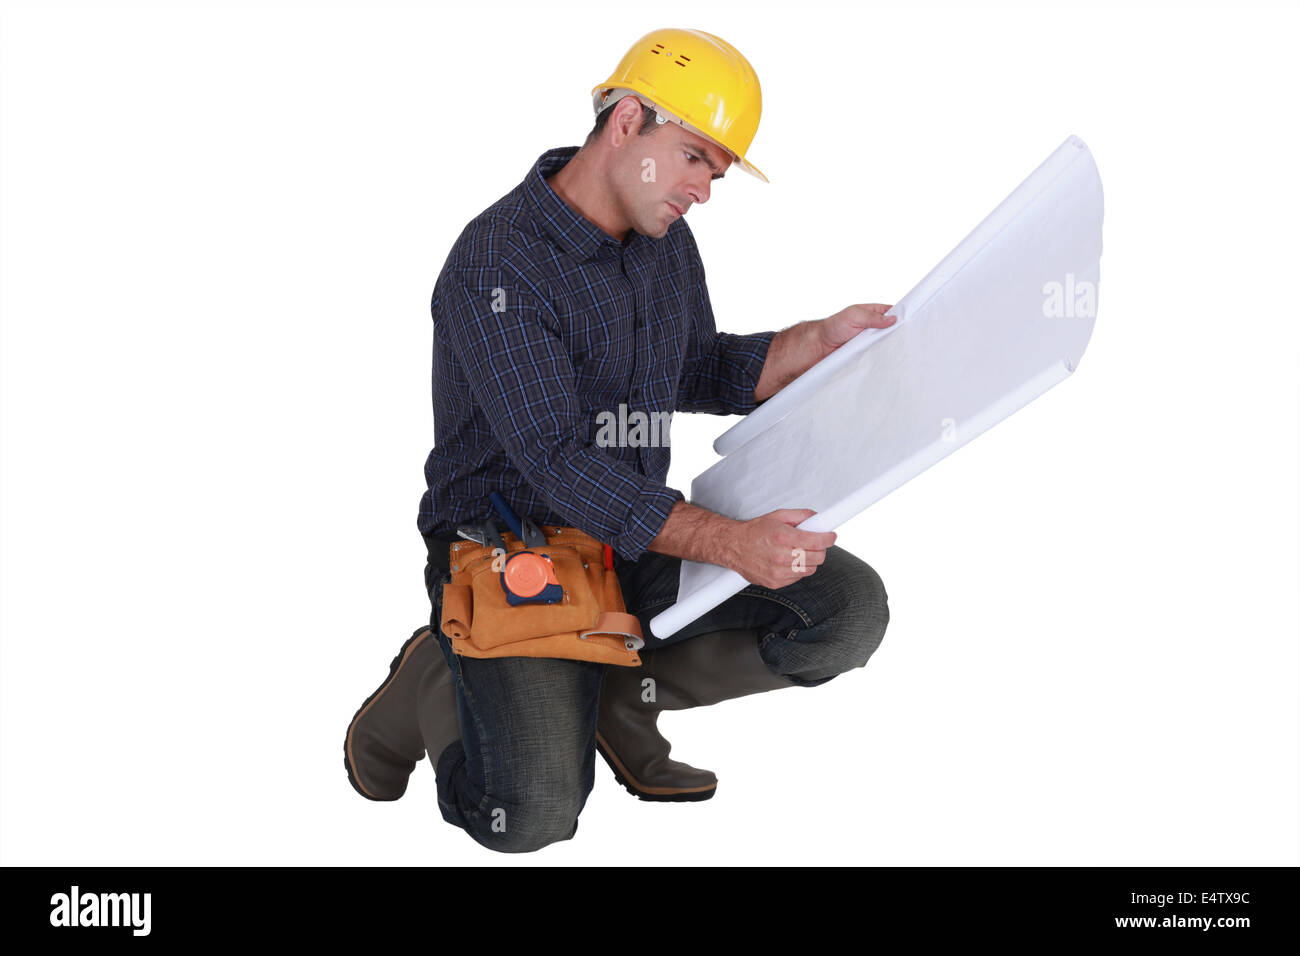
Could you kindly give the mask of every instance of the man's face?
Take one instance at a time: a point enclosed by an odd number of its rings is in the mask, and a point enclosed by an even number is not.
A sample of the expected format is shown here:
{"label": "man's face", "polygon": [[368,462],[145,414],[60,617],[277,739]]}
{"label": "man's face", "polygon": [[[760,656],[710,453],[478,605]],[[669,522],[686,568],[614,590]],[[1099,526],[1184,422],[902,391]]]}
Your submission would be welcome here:
{"label": "man's face", "polygon": [[626,214],[634,230],[654,238],[662,237],[675,220],[686,213],[692,205],[708,201],[713,180],[721,179],[732,162],[730,155],[717,145],[669,121],[646,136],[634,135],[624,145],[626,157],[620,190]]}

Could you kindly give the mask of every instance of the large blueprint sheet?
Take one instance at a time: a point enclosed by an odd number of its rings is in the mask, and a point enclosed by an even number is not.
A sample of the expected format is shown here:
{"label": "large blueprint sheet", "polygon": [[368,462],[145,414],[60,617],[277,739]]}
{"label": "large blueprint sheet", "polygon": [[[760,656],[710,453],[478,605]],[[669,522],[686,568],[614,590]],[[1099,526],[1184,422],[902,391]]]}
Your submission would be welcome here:
{"label": "large blueprint sheet", "polygon": [[[1092,333],[1099,285],[1103,199],[1097,167],[1084,141],[1072,135],[889,312],[898,320],[888,329],[866,330],[814,366],[718,438],[714,449],[725,457],[693,480],[690,502],[743,521],[780,508],[808,508],[818,512],[798,526],[815,532],[832,530],[1049,389],[1075,371]],[[747,586],[737,572],[712,564],[682,561],[677,603],[649,621],[655,637],[668,637]]]}

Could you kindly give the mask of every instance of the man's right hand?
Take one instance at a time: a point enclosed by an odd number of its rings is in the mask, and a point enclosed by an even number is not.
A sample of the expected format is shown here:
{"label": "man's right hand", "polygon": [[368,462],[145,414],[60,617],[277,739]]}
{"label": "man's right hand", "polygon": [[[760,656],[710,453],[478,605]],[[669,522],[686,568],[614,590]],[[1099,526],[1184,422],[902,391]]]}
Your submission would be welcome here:
{"label": "man's right hand", "polygon": [[728,549],[728,566],[752,584],[776,590],[812,574],[826,560],[826,550],[833,546],[837,537],[835,532],[813,532],[794,527],[817,512],[809,509],[779,509],[746,521],[734,522]]}
{"label": "man's right hand", "polygon": [[809,509],[779,509],[745,521],[732,519],[684,501],[678,501],[674,505],[660,533],[650,545],[650,550],[684,559],[716,564],[736,571],[749,583],[776,590],[812,574],[825,560],[827,551],[836,541],[837,533],[800,530],[794,526],[817,513]]}

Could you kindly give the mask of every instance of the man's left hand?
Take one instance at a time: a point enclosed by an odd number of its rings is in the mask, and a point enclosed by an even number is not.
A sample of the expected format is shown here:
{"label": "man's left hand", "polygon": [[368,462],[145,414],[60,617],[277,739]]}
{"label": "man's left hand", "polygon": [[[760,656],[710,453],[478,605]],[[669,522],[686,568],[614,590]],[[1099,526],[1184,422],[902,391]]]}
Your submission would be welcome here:
{"label": "man's left hand", "polygon": [[869,328],[885,328],[894,324],[897,316],[885,316],[886,312],[894,306],[879,304],[854,304],[822,321],[819,330],[823,356],[829,354],[847,342],[863,330]]}

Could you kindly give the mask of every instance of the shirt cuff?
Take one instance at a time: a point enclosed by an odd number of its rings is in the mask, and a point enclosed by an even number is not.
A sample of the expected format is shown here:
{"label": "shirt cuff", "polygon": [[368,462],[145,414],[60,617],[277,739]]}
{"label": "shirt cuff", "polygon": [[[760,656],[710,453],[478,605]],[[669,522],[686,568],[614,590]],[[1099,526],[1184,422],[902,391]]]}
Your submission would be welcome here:
{"label": "shirt cuff", "polygon": [[725,375],[720,396],[727,406],[730,414],[746,415],[763,403],[754,400],[754,394],[772,341],[778,333],[774,330],[744,335],[718,332],[716,346],[717,354],[722,358],[721,365]]}
{"label": "shirt cuff", "polygon": [[609,542],[612,548],[628,561],[636,561],[649,550],[649,546],[662,530],[669,514],[677,501],[685,501],[685,495],[679,490],[667,486],[646,490],[635,499],[627,512],[622,533]]}

